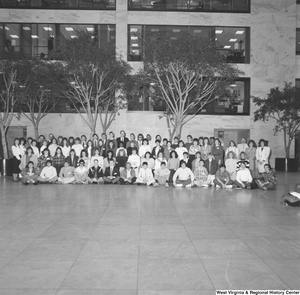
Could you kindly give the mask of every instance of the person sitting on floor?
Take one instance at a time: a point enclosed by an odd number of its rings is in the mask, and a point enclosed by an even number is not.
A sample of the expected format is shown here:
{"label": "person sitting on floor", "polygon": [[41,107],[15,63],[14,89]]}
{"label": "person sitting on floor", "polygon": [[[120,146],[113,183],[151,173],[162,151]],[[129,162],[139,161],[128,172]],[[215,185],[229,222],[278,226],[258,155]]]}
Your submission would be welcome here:
{"label": "person sitting on floor", "polygon": [[300,207],[300,186],[298,183],[295,187],[295,190],[285,194],[281,197],[281,204],[283,204],[287,206],[298,207]]}
{"label": "person sitting on floor", "polygon": [[31,183],[35,185],[39,184],[38,183],[37,179],[38,177],[38,173],[39,171],[34,166],[34,165],[33,161],[29,161],[26,167],[26,168],[21,171],[22,179],[22,183],[26,185],[30,184]]}
{"label": "person sitting on floor", "polygon": [[[205,160],[201,159],[200,160],[194,171],[194,176],[195,178],[194,182],[197,187],[208,187],[210,182],[208,179],[208,172],[205,166],[204,165],[204,161]],[[196,157],[194,161],[198,159]],[[197,156],[197,153],[196,154]]]}
{"label": "person sitting on floor", "polygon": [[275,171],[272,169],[271,168],[269,164],[265,164],[264,166],[265,172],[259,174],[259,175],[255,180],[255,181],[259,188],[260,188],[264,190],[275,190],[277,186],[277,180]]}
{"label": "person sitting on floor", "polygon": [[106,168],[104,174],[104,183],[107,184],[116,184],[118,183],[120,179],[120,175],[119,168],[115,165],[115,161],[112,159],[110,159],[109,162],[109,167]]}
{"label": "person sitting on floor", "polygon": [[152,170],[149,167],[148,169],[148,164],[147,162],[143,162],[142,166],[139,171],[136,183],[139,185],[148,185],[148,186],[156,184],[155,180],[153,176]]}
{"label": "person sitting on floor", "polygon": [[224,164],[220,164],[220,168],[217,170],[214,181],[215,186],[223,188],[232,188],[233,182],[231,179],[230,175],[228,171],[226,171],[226,168]]}
{"label": "person sitting on floor", "polygon": [[99,184],[103,184],[104,182],[103,175],[103,171],[101,167],[100,168],[98,159],[94,159],[93,165],[94,166],[90,167],[88,174],[88,182],[90,183]]}
{"label": "person sitting on floor", "polygon": [[137,178],[136,178],[134,169],[131,166],[130,162],[127,162],[126,164],[126,168],[121,171],[120,174],[120,182],[122,185],[127,184],[134,184]]}
{"label": "person sitting on floor", "polygon": [[180,166],[176,171],[173,177],[173,183],[175,187],[192,187],[194,184],[194,175],[190,168],[188,168],[186,162],[183,160],[180,161]]}
{"label": "person sitting on floor", "polygon": [[169,187],[169,183],[170,171],[167,167],[166,164],[166,162],[161,162],[160,167],[161,168],[155,169],[154,174],[156,175],[154,176],[156,181],[159,185],[165,185],[165,187]]}
{"label": "person sitting on floor", "polygon": [[75,181],[76,184],[87,184],[88,182],[88,170],[86,166],[85,167],[85,162],[82,158],[80,161],[79,159],[79,166],[75,169],[74,173]]}
{"label": "person sitting on floor", "polygon": [[253,180],[249,169],[247,167],[246,169],[246,164],[243,162],[241,162],[240,165],[240,170],[237,171],[236,175],[236,179],[234,182],[234,187],[244,189],[251,189],[251,184],[252,180]]}
{"label": "person sitting on floor", "polygon": [[59,175],[58,182],[61,182],[63,184],[69,184],[74,183],[75,179],[74,174],[75,168],[72,166],[70,166],[68,161],[65,161],[64,165],[61,169]]}
{"label": "person sitting on floor", "polygon": [[40,175],[37,180],[40,182],[45,183],[51,183],[51,184],[56,182],[58,178],[57,175],[57,171],[55,167],[53,165],[52,167],[52,162],[51,160],[47,160],[46,163],[46,165],[42,170],[40,174]]}

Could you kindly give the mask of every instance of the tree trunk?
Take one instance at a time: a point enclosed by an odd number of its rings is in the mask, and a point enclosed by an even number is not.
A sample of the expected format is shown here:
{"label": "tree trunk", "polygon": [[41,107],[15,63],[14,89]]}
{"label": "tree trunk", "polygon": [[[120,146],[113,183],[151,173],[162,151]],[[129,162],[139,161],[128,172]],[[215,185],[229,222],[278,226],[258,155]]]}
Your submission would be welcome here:
{"label": "tree trunk", "polygon": [[8,157],[8,147],[7,142],[6,133],[3,127],[3,126],[0,127],[1,135],[2,146],[3,152],[3,157],[4,159],[8,159],[9,155]]}
{"label": "tree trunk", "polygon": [[39,125],[40,124],[36,123],[37,124],[33,123],[35,136],[35,139],[38,140],[39,134],[39,130],[38,132],[39,126]]}

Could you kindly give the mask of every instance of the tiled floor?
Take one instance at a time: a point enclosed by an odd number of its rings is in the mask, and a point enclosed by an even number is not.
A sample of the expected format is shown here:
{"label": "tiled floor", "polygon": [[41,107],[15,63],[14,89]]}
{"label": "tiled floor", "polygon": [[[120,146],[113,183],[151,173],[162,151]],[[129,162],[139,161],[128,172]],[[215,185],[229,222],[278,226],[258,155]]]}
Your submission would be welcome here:
{"label": "tiled floor", "polygon": [[24,186],[19,183],[13,183],[10,178],[0,179],[0,294],[31,295],[205,295],[215,294],[215,289],[300,289],[300,208],[285,207],[280,204],[280,197],[283,193],[293,189],[294,184],[298,182],[300,173],[291,174],[278,173],[279,183],[278,191],[267,191],[255,190],[251,191],[208,188],[196,189],[139,187],[135,186],[57,185]]}

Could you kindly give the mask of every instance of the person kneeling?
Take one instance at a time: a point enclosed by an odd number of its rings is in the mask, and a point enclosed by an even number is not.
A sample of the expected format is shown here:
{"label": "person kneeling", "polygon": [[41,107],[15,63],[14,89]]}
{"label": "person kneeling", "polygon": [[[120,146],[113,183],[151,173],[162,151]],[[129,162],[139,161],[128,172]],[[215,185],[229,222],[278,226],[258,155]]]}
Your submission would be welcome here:
{"label": "person kneeling", "polygon": [[74,173],[75,181],[76,184],[87,184],[88,182],[88,170],[85,166],[85,162],[82,158],[79,162],[79,166],[75,169]]}
{"label": "person kneeling", "polygon": [[194,184],[194,175],[190,168],[188,168],[185,161],[181,159],[180,164],[180,168],[177,169],[173,177],[173,183],[175,187],[192,187]]}
{"label": "person kneeling", "polygon": [[139,171],[136,183],[139,185],[149,185],[147,186],[153,185],[156,183],[154,178],[153,175],[152,171],[149,167],[148,169],[148,164],[147,162],[143,162],[142,166]]}
{"label": "person kneeling", "polygon": [[55,167],[53,165],[52,167],[52,162],[51,160],[47,160],[46,163],[46,165],[42,170],[40,174],[40,175],[37,180],[40,182],[45,183],[54,183],[56,182],[58,178],[57,175],[57,171]]}
{"label": "person kneeling", "polygon": [[120,174],[119,169],[116,165],[115,167],[115,163],[113,159],[110,159],[109,162],[109,168],[108,166],[105,170],[104,177],[104,183],[107,184],[114,184],[118,183],[120,179]]}
{"label": "person kneeling", "polygon": [[233,181],[231,180],[230,175],[228,171],[226,171],[226,168],[224,164],[221,164],[219,169],[217,171],[215,175],[215,179],[213,181],[215,185],[215,186],[223,188],[232,188]]}
{"label": "person kneeling", "polygon": [[98,184],[102,184],[104,183],[103,174],[102,168],[99,166],[99,162],[98,159],[95,159],[94,161],[94,165],[89,169],[88,176],[88,182],[91,183]]}
{"label": "person kneeling", "polygon": [[135,176],[135,172],[133,168],[132,168],[130,163],[128,161],[126,164],[126,168],[121,171],[120,179],[120,183],[123,185],[128,184],[134,184],[137,178]]}
{"label": "person kneeling", "polygon": [[234,182],[234,187],[244,189],[251,189],[252,176],[251,175],[250,171],[246,166],[244,162],[241,162],[240,165],[240,170],[237,171],[236,175],[236,179]]}
{"label": "person kneeling", "polygon": [[65,161],[64,165],[65,166],[61,168],[59,175],[58,181],[62,183],[63,184],[69,184],[74,183],[75,180],[74,173],[75,168],[72,166],[70,166],[68,161]]}
{"label": "person kneeling", "polygon": [[38,183],[37,178],[38,180],[38,171],[35,167],[34,169],[34,163],[31,161],[29,161],[26,167],[26,168],[21,171],[22,179],[22,183],[26,185],[30,184],[31,183],[35,185],[39,184]]}
{"label": "person kneeling", "polygon": [[255,180],[256,183],[260,189],[267,190],[275,190],[277,186],[277,180],[275,171],[272,169],[271,168],[269,164],[265,164],[264,166],[265,172],[261,173]]}
{"label": "person kneeling", "polygon": [[169,187],[169,182],[168,184],[170,174],[170,170],[166,167],[166,162],[161,162],[161,164],[160,168],[156,169],[154,172],[155,176],[156,184],[161,185],[166,185],[164,186]]}

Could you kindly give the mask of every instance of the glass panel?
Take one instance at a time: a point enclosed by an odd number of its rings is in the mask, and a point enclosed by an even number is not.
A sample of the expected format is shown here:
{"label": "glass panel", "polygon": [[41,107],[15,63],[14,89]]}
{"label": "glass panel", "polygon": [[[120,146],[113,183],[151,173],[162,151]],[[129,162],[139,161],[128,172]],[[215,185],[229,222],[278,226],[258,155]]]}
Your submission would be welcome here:
{"label": "glass panel", "polygon": [[137,25],[130,25],[128,34],[129,38],[128,44],[129,48],[128,52],[128,61],[142,61],[143,50],[142,43],[138,36],[145,38],[154,37],[162,39],[167,38],[175,39],[181,33],[188,33],[196,35],[203,38],[216,41],[219,47],[220,53],[225,56],[228,63],[249,63],[250,50],[249,39],[249,28],[229,27],[206,27],[172,26],[163,26],[149,25],[145,26]]}
{"label": "glass panel", "polygon": [[184,10],[217,12],[250,12],[250,0],[154,0],[129,0],[128,7],[129,5],[129,10],[163,10],[167,11],[180,10]]}
{"label": "glass panel", "polygon": [[11,51],[20,52],[20,25],[18,24],[6,24],[5,23],[4,28],[5,34],[4,32],[5,37],[4,48],[6,51]]}
{"label": "glass panel", "polygon": [[296,32],[296,54],[299,55],[300,55],[300,29],[297,29]]}
{"label": "glass panel", "polygon": [[44,9],[60,8],[61,9],[79,9],[77,8],[84,9],[88,9],[107,10],[105,9],[112,10],[116,10],[116,0],[2,0],[0,3],[0,7],[8,7],[23,8],[21,9],[34,7],[38,8],[41,7]]}
{"label": "glass panel", "polygon": [[215,114],[226,114],[230,115],[237,114],[235,115],[244,114],[249,114],[250,96],[250,79],[247,78],[243,79],[237,80],[230,84],[226,88],[226,92],[217,100],[211,103],[204,108],[200,113]]}
{"label": "glass panel", "polygon": [[247,41],[245,28],[241,28],[233,27],[235,28],[221,27],[215,27],[215,39],[220,48],[220,52],[226,57],[227,62],[234,63],[245,63],[245,49],[247,46],[246,41]]}

